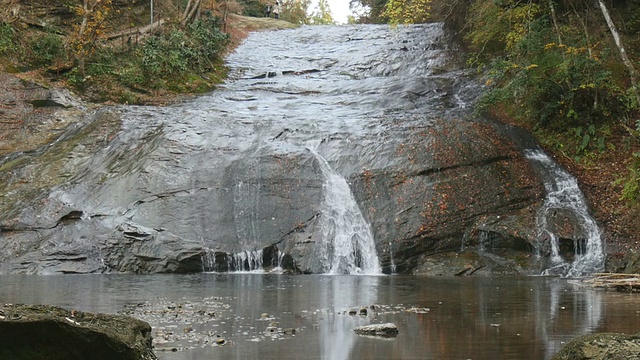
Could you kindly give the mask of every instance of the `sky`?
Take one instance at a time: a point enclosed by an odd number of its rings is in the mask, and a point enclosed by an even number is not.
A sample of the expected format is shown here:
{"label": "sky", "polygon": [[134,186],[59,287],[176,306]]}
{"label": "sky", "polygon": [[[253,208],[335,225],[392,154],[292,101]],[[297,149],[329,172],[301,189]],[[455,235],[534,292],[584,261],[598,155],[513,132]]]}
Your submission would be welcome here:
{"label": "sky", "polygon": [[[328,0],[329,6],[331,10],[333,19],[338,23],[347,23],[347,18],[350,13],[349,8],[349,0]],[[316,0],[311,3],[310,10],[315,10],[319,1]]]}

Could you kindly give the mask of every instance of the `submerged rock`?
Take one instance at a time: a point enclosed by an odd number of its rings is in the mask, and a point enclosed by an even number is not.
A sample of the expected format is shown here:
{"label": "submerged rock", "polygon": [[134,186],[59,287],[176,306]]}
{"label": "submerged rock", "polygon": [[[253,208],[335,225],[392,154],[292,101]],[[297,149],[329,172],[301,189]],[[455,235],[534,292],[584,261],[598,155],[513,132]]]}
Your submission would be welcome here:
{"label": "submerged rock", "polygon": [[386,337],[393,337],[398,335],[398,330],[395,324],[391,323],[386,323],[384,324],[375,324],[360,326],[353,329],[356,334],[363,335],[377,336]]}
{"label": "submerged rock", "polygon": [[630,359],[640,359],[640,334],[631,335],[618,333],[596,333],[582,336],[574,339],[564,346],[561,351],[554,356],[551,360],[607,360]]}
{"label": "submerged rock", "polygon": [[83,360],[87,359],[104,360],[145,360],[156,359],[152,349],[151,327],[148,323],[128,316],[120,315],[98,314],[67,310],[59,307],[43,305],[6,305],[0,305],[0,359],[56,360]]}

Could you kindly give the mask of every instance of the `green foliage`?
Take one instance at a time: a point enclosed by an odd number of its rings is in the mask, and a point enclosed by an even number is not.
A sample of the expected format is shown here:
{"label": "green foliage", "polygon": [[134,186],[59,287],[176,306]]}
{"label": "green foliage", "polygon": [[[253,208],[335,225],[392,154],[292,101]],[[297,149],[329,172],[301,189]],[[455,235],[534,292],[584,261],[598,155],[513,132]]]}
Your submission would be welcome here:
{"label": "green foliage", "polygon": [[423,23],[427,21],[430,15],[430,11],[431,9],[430,4],[432,0],[388,0],[383,15],[389,19],[389,23],[397,25],[400,24]]}
{"label": "green foliage", "polygon": [[192,22],[189,26],[189,33],[194,43],[197,54],[198,61],[208,64],[213,60],[219,57],[221,53],[225,48],[229,41],[229,36],[221,31],[220,31],[218,23],[218,18],[214,17],[208,17],[203,19]]}
{"label": "green foliage", "polygon": [[243,11],[243,15],[247,16],[258,17],[264,17],[264,11],[265,5],[260,2],[261,1],[255,0],[239,0],[238,2],[242,5]]}
{"label": "green foliage", "polygon": [[331,10],[329,4],[327,0],[319,0],[317,7],[310,17],[310,23],[316,25],[325,25],[336,24],[331,14]]}
{"label": "green foliage", "polygon": [[640,153],[637,152],[633,154],[632,163],[628,168],[629,172],[626,178],[620,179],[618,183],[622,182],[624,184],[622,192],[621,199],[627,201],[629,204],[636,205],[640,203]]}
{"label": "green foliage", "polygon": [[[490,94],[479,103],[485,109],[499,104],[507,109],[511,115],[529,124],[534,128],[540,127],[559,132],[572,128],[588,129],[593,124],[600,124],[615,116],[619,116],[631,110],[631,104],[625,90],[616,81],[608,64],[610,52],[600,44],[592,44],[583,32],[570,30],[577,27],[566,26],[555,30],[548,15],[537,4],[504,0],[500,2],[476,2],[472,10],[473,27],[466,38],[475,54],[471,62],[482,69],[488,69],[487,84],[491,86]],[[584,145],[575,149],[578,154],[584,150]],[[563,43],[558,43],[559,36],[563,39]]]}
{"label": "green foliage", "polygon": [[195,51],[192,47],[187,45],[187,38],[185,33],[178,29],[174,29],[168,32],[169,33],[152,36],[140,47],[142,68],[148,77],[160,77],[169,75],[172,76],[180,74],[189,69],[189,64],[192,58],[195,57]]}
{"label": "green foliage", "polygon": [[31,50],[31,61],[34,66],[47,66],[52,65],[57,61],[66,61],[66,52],[64,42],[60,36],[53,34],[49,34],[47,33],[32,40],[29,47]]}
{"label": "green foliage", "polygon": [[353,9],[359,9],[358,13],[359,15],[357,19],[357,23],[387,23],[389,19],[384,15],[385,10],[387,6],[387,0],[350,0],[350,7]]}
{"label": "green foliage", "polygon": [[215,18],[208,18],[203,20],[198,20],[189,25],[186,31],[177,28],[151,37],[142,45],[139,51],[142,69],[148,78],[182,75],[188,71],[205,71],[218,58],[228,42],[228,36],[220,31],[217,26]]}
{"label": "green foliage", "polygon": [[281,13],[280,18],[291,23],[296,24],[309,24],[310,20],[308,14],[308,9],[311,3],[311,0],[281,0],[280,2],[282,10]]}
{"label": "green foliage", "polygon": [[17,51],[17,47],[15,38],[15,31],[11,25],[6,23],[0,23],[0,54],[5,55]]}

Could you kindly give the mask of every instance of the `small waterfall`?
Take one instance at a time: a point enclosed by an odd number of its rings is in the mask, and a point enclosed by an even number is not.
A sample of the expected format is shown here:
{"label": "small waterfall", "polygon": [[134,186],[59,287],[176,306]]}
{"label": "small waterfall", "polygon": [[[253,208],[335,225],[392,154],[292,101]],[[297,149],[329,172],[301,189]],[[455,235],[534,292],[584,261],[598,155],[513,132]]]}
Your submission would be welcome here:
{"label": "small waterfall", "polygon": [[267,273],[285,273],[284,265],[286,254],[276,247],[272,247],[259,250],[242,251],[235,253],[231,253],[216,251],[208,247],[203,247],[202,264],[203,268],[203,272],[224,273],[228,272],[231,273]]}
{"label": "small waterfall", "polygon": [[231,255],[227,257],[227,264],[229,271],[242,272],[263,272],[263,250],[255,250],[253,251],[244,251]]}
{"label": "small waterfall", "polygon": [[389,242],[389,247],[390,265],[390,273],[392,274],[396,274],[397,270],[396,264],[394,263],[392,247],[392,242]]}
{"label": "small waterfall", "polygon": [[345,178],[332,169],[327,161],[313,149],[308,149],[317,160],[324,178],[323,191],[322,212],[320,226],[322,241],[320,245],[318,255],[325,273],[338,274],[379,274],[381,271],[371,230],[369,225],[364,218]]}
{"label": "small waterfall", "polygon": [[215,254],[214,250],[211,249],[207,247],[203,247],[204,252],[202,257],[203,271],[204,272],[214,271],[215,268],[216,270],[216,263]]}
{"label": "small waterfall", "polygon": [[[547,194],[544,204],[538,211],[537,218],[538,238],[542,240],[549,240],[551,253],[551,268],[545,270],[544,274],[560,274],[564,276],[582,276],[603,270],[605,254],[599,228],[594,220],[589,214],[584,197],[578,186],[576,179],[557,165],[553,160],[540,150],[528,150],[524,155],[529,159],[538,163],[542,168],[545,187]],[[550,213],[559,209],[567,210],[574,214],[581,229],[586,235],[586,240],[574,240],[575,258],[570,264],[561,256],[558,236],[552,231],[548,221]]]}

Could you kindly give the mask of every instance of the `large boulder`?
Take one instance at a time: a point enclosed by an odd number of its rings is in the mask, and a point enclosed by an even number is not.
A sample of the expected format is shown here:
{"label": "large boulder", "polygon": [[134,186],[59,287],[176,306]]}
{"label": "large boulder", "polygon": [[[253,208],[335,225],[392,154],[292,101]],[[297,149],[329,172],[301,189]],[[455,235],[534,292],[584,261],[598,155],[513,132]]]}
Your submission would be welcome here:
{"label": "large boulder", "polygon": [[156,359],[152,349],[151,326],[147,323],[128,316],[120,315],[98,314],[68,310],[54,306],[40,305],[17,305],[5,304],[0,306],[0,358],[5,359],[56,360],[83,360],[87,359],[106,360],[145,360]]}

